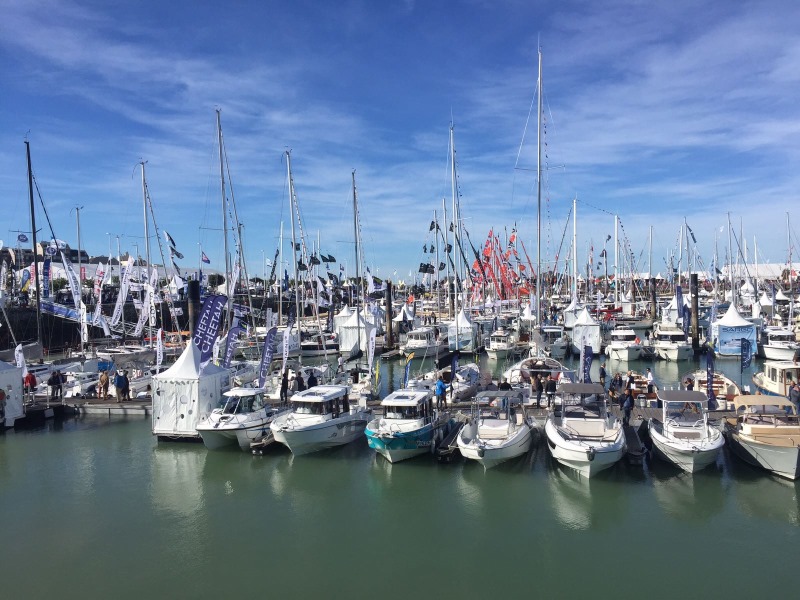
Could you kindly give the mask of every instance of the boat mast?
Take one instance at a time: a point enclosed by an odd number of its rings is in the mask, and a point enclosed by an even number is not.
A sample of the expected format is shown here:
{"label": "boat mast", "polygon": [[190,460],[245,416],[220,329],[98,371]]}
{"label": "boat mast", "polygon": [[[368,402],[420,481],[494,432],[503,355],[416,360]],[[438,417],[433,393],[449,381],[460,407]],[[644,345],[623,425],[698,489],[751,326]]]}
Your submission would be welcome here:
{"label": "boat mast", "polygon": [[85,351],[84,344],[88,343],[88,329],[86,325],[86,310],[82,296],[82,279],[81,252],[80,212],[84,206],[75,206],[76,216],[77,240],[78,270],[78,284],[80,314],[79,335],[81,342],[81,352]]}
{"label": "boat mast", "polygon": [[573,286],[573,297],[577,303],[578,299],[578,277],[577,254],[577,199],[576,196],[573,200],[573,242],[572,240],[573,248],[572,256]]}
{"label": "boat mast", "polygon": [[[299,275],[297,261],[297,246],[295,228],[295,215],[294,208],[295,194],[292,174],[291,171],[291,158],[290,151],[286,150],[287,164],[287,168],[289,183],[289,192],[290,210],[291,226],[292,252],[294,267],[295,304],[297,328],[299,333],[300,307],[300,296]],[[285,335],[289,334],[290,329],[288,326]]]}
{"label": "boat mast", "polygon": [[25,143],[26,147],[27,167],[29,193],[30,211],[30,215],[32,239],[34,274],[34,281],[36,296],[36,309],[37,341],[41,344],[42,339],[41,332],[41,306],[39,280],[39,270],[38,263],[37,242],[33,187],[33,180],[32,167],[29,142],[26,139]]}
{"label": "boat mast", "polygon": [[[284,265],[283,260],[283,221],[281,221],[280,226],[279,249],[279,265],[277,278],[281,281],[278,287],[278,325],[282,325],[282,320],[283,314],[282,310],[283,302],[283,275],[279,272],[281,267]],[[267,324],[267,329],[271,328],[271,324]],[[287,292],[288,290],[288,282],[287,284]]]}
{"label": "boat mast", "polygon": [[439,252],[439,247],[437,230],[438,229],[437,213],[435,209],[433,213],[434,225],[434,234],[436,253],[435,281],[437,290],[436,293],[437,305],[437,311],[438,315],[441,315],[441,298],[440,293]]}
{"label": "boat mast", "polygon": [[449,249],[449,228],[447,224],[447,219],[446,200],[443,196],[442,202],[443,210],[443,218],[445,246],[445,254],[447,255],[446,268],[446,281],[445,298],[447,298],[448,314],[449,319],[453,317],[453,312],[452,308],[453,304],[450,297],[450,269],[451,257]]}
{"label": "boat mast", "polygon": [[789,314],[787,322],[787,327],[794,328],[793,320],[794,298],[792,287],[792,250],[791,241],[790,218],[788,211],[786,214],[787,234],[788,260],[788,272],[789,294]]}
{"label": "boat mast", "polygon": [[541,47],[538,50],[538,79],[537,86],[538,90],[537,111],[537,261],[536,284],[536,322],[540,329],[542,324],[541,317],[542,289],[541,266],[541,189],[542,169],[541,165],[542,129],[542,108],[543,104],[542,95],[542,56]]}
{"label": "boat mast", "polygon": [[[619,217],[615,213],[614,218],[614,291],[615,307],[619,305],[619,271],[618,267],[619,261],[618,250],[619,246],[618,239],[618,229]],[[605,259],[607,268],[608,255],[606,255]],[[605,285],[608,285],[607,280]]]}
{"label": "boat mast", "polygon": [[[221,125],[221,110],[216,108],[219,155],[221,198],[221,203],[223,223],[224,258],[225,270],[225,282],[229,289],[233,289],[230,284],[230,274],[231,276],[228,239],[227,206],[225,188],[224,159],[224,152]],[[229,327],[231,315],[232,298],[229,297],[227,301],[227,313],[226,322]]]}
{"label": "boat mast", "polygon": [[[355,169],[351,172],[353,195],[353,207],[354,229],[355,251],[355,260],[356,278],[357,294],[360,300],[361,294],[358,287],[361,283],[360,278],[360,256],[359,235],[358,218],[357,191],[355,179]],[[361,345],[361,329],[360,325],[361,317],[359,314],[358,302],[355,302],[357,327],[357,337],[359,350],[363,352]],[[364,310],[366,312],[366,302],[363,300]],[[366,291],[366,282],[364,285],[364,291]],[[364,316],[366,323],[366,314]]]}
{"label": "boat mast", "polygon": [[[145,173],[145,161],[140,161],[141,171],[142,192],[143,202],[143,212],[144,234],[147,269],[147,278],[149,281],[150,275],[151,263],[149,235],[149,226],[147,194],[146,178]],[[148,317],[148,337],[150,341],[150,347],[153,348],[153,339],[152,324]],[[143,305],[142,310],[150,310]],[[80,260],[80,251],[79,253],[79,262]],[[166,276],[166,268],[165,273]]]}
{"label": "boat mast", "polygon": [[[454,250],[460,250],[460,211],[458,210],[457,189],[454,138],[454,126],[451,121],[450,130],[451,170],[451,184],[453,225],[454,241]],[[454,312],[457,317],[459,310],[459,299],[461,283],[458,266],[454,266],[454,277],[455,303]],[[455,258],[454,265],[460,265],[458,258],[458,252],[454,252]],[[458,329],[455,330],[458,338]]]}

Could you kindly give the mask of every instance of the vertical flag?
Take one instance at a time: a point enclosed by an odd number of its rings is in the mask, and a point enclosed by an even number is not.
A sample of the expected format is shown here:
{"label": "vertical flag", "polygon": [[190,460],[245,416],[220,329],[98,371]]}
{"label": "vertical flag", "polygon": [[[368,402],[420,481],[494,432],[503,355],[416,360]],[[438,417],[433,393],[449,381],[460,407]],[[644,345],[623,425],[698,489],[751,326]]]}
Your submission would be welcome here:
{"label": "vertical flag", "polygon": [[241,332],[245,329],[239,325],[238,318],[228,332],[226,340],[226,347],[224,360],[222,366],[226,368],[230,367],[234,355],[238,344],[238,338]]}
{"label": "vertical flag", "polygon": [[221,324],[223,310],[227,302],[227,297],[224,295],[210,295],[205,300],[199,316],[197,322],[194,334],[192,338],[192,342],[200,351],[200,361],[201,367],[208,363],[211,358],[217,338],[217,333]]}
{"label": "vertical flag", "polygon": [[751,344],[750,340],[746,338],[741,338],[741,367],[740,372],[744,372],[744,370],[750,367],[752,358],[751,351]]}
{"label": "vertical flag", "polygon": [[120,287],[118,296],[112,316],[111,323],[112,326],[116,326],[119,322],[123,314],[124,303],[126,302],[131,277],[133,269],[133,258],[129,257],[124,267],[121,267]]}
{"label": "vertical flag", "polygon": [[7,283],[6,279],[7,281],[8,264],[6,260],[3,260],[2,266],[0,269],[0,291],[6,291]]}
{"label": "vertical flag", "polygon": [[713,390],[714,370],[714,351],[708,350],[706,354],[706,370],[707,388],[706,390],[707,394],[708,406],[710,410],[716,409],[716,401]]}
{"label": "vertical flag", "polygon": [[61,253],[62,261],[73,298],[73,302],[76,310],[80,312],[81,294],[81,283],[72,265],[71,261],[67,258],[62,249]]}
{"label": "vertical flag", "polygon": [[262,357],[259,370],[258,387],[264,387],[274,353],[274,343],[277,332],[277,327],[273,326],[268,331],[265,337],[264,347],[262,351]]}
{"label": "vertical flag", "polygon": [[157,336],[156,345],[156,365],[159,366],[163,363],[164,348],[163,337],[163,332],[162,328],[159,328],[156,335]]}
{"label": "vertical flag", "polygon": [[371,374],[374,360],[375,347],[376,333],[376,328],[372,328],[369,333],[368,346],[368,358],[367,356],[368,364],[368,370]]}
{"label": "vertical flag", "polygon": [[412,351],[407,357],[405,368],[403,384],[403,388],[406,388],[408,384],[410,370],[410,366],[411,362],[414,357],[414,353]]}
{"label": "vertical flag", "polygon": [[582,365],[583,377],[583,383],[591,383],[590,371],[593,359],[593,350],[591,345],[585,345],[583,349],[583,361]]}
{"label": "vertical flag", "polygon": [[290,325],[283,331],[282,344],[282,352],[283,366],[285,370],[288,363],[289,345],[289,340],[291,329]]}
{"label": "vertical flag", "polygon": [[50,298],[50,290],[51,260],[49,257],[44,260],[42,270],[42,281],[43,285],[42,296],[44,298]]}
{"label": "vertical flag", "polygon": [[18,344],[15,349],[15,359],[17,367],[22,368],[22,376],[25,377],[28,373],[23,352],[22,345]]}

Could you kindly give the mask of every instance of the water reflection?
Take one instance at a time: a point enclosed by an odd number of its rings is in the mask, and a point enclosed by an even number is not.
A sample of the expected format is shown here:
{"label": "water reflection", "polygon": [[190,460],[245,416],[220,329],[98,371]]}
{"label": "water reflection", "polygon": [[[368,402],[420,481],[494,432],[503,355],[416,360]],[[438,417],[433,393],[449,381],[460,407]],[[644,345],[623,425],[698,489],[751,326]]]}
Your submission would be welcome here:
{"label": "water reflection", "polygon": [[151,479],[150,494],[152,505],[157,509],[178,515],[191,516],[202,510],[204,503],[203,478],[203,468],[209,452],[200,444],[189,444],[177,443],[161,443],[154,446],[152,452]]}
{"label": "water reflection", "polygon": [[658,461],[651,460],[649,471],[655,496],[662,510],[671,517],[678,520],[697,523],[706,521],[720,512],[724,508],[726,487],[723,482],[722,469],[717,466],[713,466],[693,474],[685,472],[671,465]]}
{"label": "water reflection", "polygon": [[772,475],[763,470],[750,466],[731,454],[726,450],[725,455],[727,468],[731,478],[731,487],[736,505],[742,513],[757,518],[788,523],[795,525],[800,525],[800,481],[792,481]]}
{"label": "water reflection", "polygon": [[554,458],[548,456],[548,485],[552,500],[553,513],[560,523],[569,529],[580,530],[607,529],[624,518],[628,504],[627,495],[620,492],[620,486],[624,485],[625,473],[625,466],[620,464],[592,478],[581,477],[575,470],[560,466]]}

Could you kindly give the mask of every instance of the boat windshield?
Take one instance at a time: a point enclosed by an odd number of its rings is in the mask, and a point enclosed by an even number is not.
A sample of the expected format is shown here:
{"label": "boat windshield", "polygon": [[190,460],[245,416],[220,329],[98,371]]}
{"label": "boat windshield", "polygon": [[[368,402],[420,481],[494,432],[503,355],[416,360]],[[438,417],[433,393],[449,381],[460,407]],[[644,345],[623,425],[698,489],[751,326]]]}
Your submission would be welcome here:
{"label": "boat windshield", "polygon": [[221,404],[223,414],[238,414],[249,413],[263,408],[264,404],[263,395],[257,394],[258,395],[231,397],[224,398]]}
{"label": "boat windshield", "polygon": [[408,341],[421,341],[423,342],[427,340],[429,334],[425,332],[418,333],[410,332],[407,337]]}
{"label": "boat windshield", "polygon": [[612,339],[618,341],[635,341],[637,337],[635,333],[631,332],[630,333],[624,332],[612,332]]}
{"label": "boat windshield", "polygon": [[418,406],[393,406],[389,405],[385,407],[385,412],[384,419],[414,419],[419,418]]}
{"label": "boat windshield", "polygon": [[668,419],[681,420],[686,420],[694,422],[702,417],[703,407],[701,403],[689,401],[690,402],[665,402],[665,413]]}
{"label": "boat windshield", "polygon": [[330,410],[325,410],[324,402],[291,401],[292,411],[297,414],[326,414],[326,412],[330,412]]}

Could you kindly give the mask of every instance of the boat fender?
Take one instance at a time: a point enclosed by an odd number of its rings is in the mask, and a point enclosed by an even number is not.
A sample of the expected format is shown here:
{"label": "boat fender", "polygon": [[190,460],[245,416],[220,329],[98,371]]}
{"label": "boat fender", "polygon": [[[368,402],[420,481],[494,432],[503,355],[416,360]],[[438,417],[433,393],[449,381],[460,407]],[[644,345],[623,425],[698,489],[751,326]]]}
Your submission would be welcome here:
{"label": "boat fender", "polygon": [[587,451],[587,455],[588,459],[591,463],[595,458],[596,452],[594,447],[590,447]]}
{"label": "boat fender", "polygon": [[483,458],[485,454],[485,450],[483,447],[479,447],[477,452],[479,457],[482,458]]}

